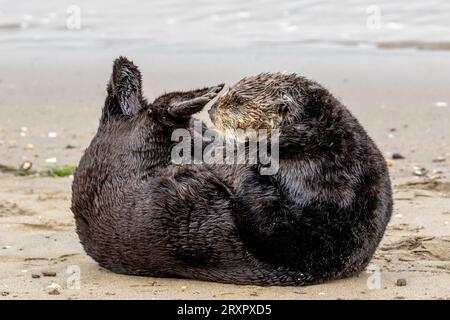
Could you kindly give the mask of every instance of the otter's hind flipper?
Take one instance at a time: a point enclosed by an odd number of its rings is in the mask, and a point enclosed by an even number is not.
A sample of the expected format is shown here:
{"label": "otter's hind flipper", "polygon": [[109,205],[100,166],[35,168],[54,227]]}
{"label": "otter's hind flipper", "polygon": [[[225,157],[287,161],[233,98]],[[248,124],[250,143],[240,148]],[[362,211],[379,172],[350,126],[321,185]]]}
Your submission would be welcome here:
{"label": "otter's hind flipper", "polygon": [[114,116],[132,116],[137,114],[141,110],[147,106],[147,102],[142,94],[142,85],[141,74],[137,66],[131,61],[124,57],[120,57],[114,61],[112,74],[107,87],[107,93],[108,93],[102,113],[102,122]]}

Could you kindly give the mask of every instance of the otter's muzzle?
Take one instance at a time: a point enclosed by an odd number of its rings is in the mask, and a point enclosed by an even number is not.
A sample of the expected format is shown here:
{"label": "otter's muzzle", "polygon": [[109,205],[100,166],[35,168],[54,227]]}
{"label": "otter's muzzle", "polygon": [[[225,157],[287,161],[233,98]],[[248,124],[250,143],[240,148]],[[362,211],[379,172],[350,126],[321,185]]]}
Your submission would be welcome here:
{"label": "otter's muzzle", "polygon": [[215,123],[215,122],[217,115],[217,109],[218,111],[217,103],[214,103],[212,107],[208,110],[208,113],[212,122]]}

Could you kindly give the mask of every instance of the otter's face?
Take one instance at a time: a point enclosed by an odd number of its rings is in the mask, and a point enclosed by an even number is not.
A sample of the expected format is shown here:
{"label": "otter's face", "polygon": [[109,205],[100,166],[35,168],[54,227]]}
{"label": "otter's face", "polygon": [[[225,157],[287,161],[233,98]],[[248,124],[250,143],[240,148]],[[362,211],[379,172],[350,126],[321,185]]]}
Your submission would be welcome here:
{"label": "otter's face", "polygon": [[278,113],[278,109],[276,105],[267,101],[260,101],[235,92],[230,92],[218,99],[209,112],[212,121],[219,130],[240,129],[268,129],[277,127],[281,119]]}
{"label": "otter's face", "polygon": [[274,74],[265,73],[256,76],[245,78],[232,87],[226,94],[219,98],[209,111],[211,120],[218,130],[225,131],[225,130],[248,129],[266,129],[268,130],[278,128],[283,120],[287,115],[294,102],[291,92],[296,80],[296,76],[291,74],[287,75],[278,73]]}

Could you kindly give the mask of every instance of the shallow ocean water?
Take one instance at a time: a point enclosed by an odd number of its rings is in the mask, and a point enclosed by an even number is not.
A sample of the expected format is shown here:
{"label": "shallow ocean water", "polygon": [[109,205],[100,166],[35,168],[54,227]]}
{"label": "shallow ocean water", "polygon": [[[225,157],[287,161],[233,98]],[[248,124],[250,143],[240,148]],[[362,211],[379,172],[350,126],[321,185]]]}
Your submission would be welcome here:
{"label": "shallow ocean water", "polygon": [[119,0],[99,1],[77,0],[50,0],[42,1],[16,0],[0,0],[0,46],[27,47],[33,46],[56,47],[122,47],[126,45],[132,47],[169,47],[184,50],[199,48],[209,49],[258,47],[295,46],[309,44],[337,44],[353,46],[371,46],[383,43],[444,43],[446,48],[450,42],[450,1],[440,0],[423,1],[417,0],[402,0],[398,1],[378,0],[323,1],[305,0],[222,1],[206,0],[183,1],[179,0],[131,1]]}

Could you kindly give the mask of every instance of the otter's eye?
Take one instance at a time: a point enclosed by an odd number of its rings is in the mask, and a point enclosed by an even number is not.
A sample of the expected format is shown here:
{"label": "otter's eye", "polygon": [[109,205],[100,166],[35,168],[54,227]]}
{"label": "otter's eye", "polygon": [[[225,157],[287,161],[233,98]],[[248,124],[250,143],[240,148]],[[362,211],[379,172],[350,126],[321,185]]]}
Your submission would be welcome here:
{"label": "otter's eye", "polygon": [[241,105],[246,104],[244,103],[248,102],[248,99],[245,98],[239,95],[234,95],[232,101],[233,104],[238,106]]}
{"label": "otter's eye", "polygon": [[278,110],[279,114],[283,116],[287,114],[288,110],[288,106],[285,104],[283,103],[278,105]]}

